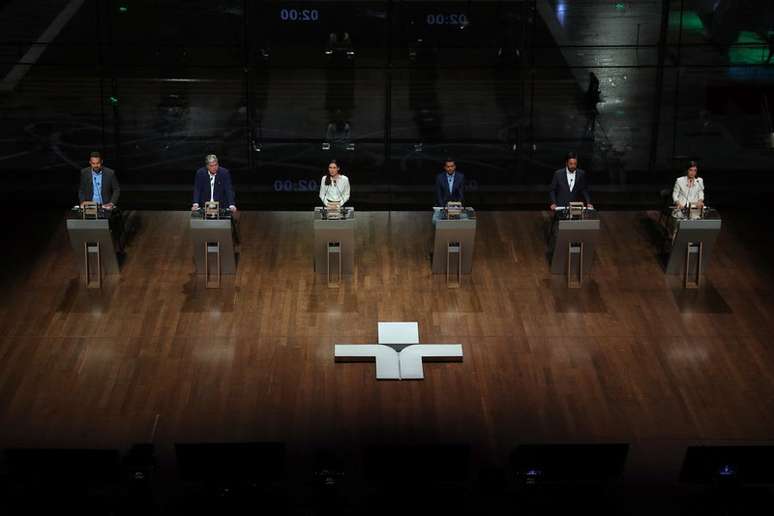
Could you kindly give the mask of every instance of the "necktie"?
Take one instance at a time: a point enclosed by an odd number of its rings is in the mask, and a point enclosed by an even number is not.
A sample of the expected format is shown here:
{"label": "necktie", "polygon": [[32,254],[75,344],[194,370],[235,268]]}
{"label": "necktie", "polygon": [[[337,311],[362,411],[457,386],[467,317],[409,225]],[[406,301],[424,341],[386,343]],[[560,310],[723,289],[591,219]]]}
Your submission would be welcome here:
{"label": "necktie", "polygon": [[214,189],[215,179],[215,175],[210,174],[211,197],[210,200],[212,203],[214,200]]}

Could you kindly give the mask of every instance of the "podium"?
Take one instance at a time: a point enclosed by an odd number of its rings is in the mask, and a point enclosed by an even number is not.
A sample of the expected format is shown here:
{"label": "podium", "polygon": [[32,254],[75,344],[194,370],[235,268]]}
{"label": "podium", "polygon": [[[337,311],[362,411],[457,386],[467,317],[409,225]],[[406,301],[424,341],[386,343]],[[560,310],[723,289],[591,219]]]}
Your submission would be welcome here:
{"label": "podium", "polygon": [[101,288],[102,275],[110,275],[119,274],[119,267],[116,255],[116,249],[110,229],[108,218],[83,219],[72,217],[67,219],[67,228],[72,247],[84,281],[88,288]]}
{"label": "podium", "polygon": [[352,274],[354,267],[354,208],[348,207],[336,210],[335,217],[325,209],[317,206],[314,213],[314,271],[319,274],[326,274],[331,285],[332,273],[336,272],[339,282],[344,274]]}
{"label": "podium", "polygon": [[472,270],[473,257],[477,222],[474,209],[466,208],[456,217],[450,218],[445,208],[434,208],[435,231],[433,251],[432,274],[447,274],[447,282],[452,275],[457,276],[457,284],[461,274],[470,274]]}
{"label": "podium", "polygon": [[715,210],[708,210],[702,219],[675,219],[676,230],[666,267],[666,273],[673,275],[683,274],[684,278],[684,287],[689,288],[697,288],[700,283],[700,279],[703,267],[709,262],[716,240],[721,228],[721,218]]}
{"label": "podium", "polygon": [[220,218],[212,219],[202,217],[201,213],[194,212],[190,221],[190,228],[193,245],[196,273],[205,275],[206,284],[207,288],[217,288],[220,283],[220,274],[235,274],[236,270],[232,229],[232,220],[227,212]]}
{"label": "podium", "polygon": [[584,275],[590,274],[593,262],[594,253],[600,227],[599,214],[594,210],[583,210],[582,218],[570,218],[563,213],[569,213],[566,209],[561,214],[557,214],[558,219],[556,223],[551,263],[551,273],[556,274],[567,274],[568,287],[580,287]]}

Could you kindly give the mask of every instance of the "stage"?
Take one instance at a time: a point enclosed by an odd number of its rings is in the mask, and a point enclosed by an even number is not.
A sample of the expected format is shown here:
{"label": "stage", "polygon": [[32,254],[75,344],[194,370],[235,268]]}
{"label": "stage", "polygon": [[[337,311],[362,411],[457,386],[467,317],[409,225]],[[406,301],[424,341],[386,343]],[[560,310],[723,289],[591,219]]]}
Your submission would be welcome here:
{"label": "stage", "polygon": [[[460,443],[472,446],[472,476],[483,463],[506,469],[508,453],[520,443],[631,443],[624,482],[675,483],[687,445],[762,443],[774,436],[774,322],[772,237],[762,220],[741,212],[723,213],[723,228],[700,290],[683,291],[679,278],[663,275],[655,212],[601,212],[601,236],[592,273],[579,290],[567,289],[564,278],[550,275],[546,244],[550,220],[548,212],[479,212],[473,272],[455,289],[448,289],[443,275],[432,276],[429,257],[433,232],[429,212],[357,212],[355,273],[335,290],[313,271],[312,212],[241,212],[241,248],[235,277],[225,278],[221,290],[206,289],[194,272],[188,212],[139,212],[118,279],[108,279],[102,290],[86,290],[81,282],[65,228],[64,213],[37,214],[3,231],[0,320],[0,444],[4,447],[128,448],[132,443],[154,442],[162,466],[174,463],[174,442],[278,441],[287,443],[289,467],[301,469],[318,449],[340,450],[355,470],[360,466],[359,450],[374,444],[419,443]],[[417,321],[422,343],[462,343],[465,353],[462,363],[427,363],[423,381],[376,381],[373,363],[335,363],[332,348],[339,343],[375,343],[378,321]],[[161,475],[175,478],[173,466]]]}

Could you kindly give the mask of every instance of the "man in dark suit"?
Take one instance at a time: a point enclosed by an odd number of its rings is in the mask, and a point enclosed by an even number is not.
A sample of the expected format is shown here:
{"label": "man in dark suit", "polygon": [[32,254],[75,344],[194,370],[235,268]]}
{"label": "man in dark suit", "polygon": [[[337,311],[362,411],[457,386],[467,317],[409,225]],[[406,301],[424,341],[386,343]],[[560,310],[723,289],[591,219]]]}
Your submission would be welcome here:
{"label": "man in dark suit", "polygon": [[456,165],[453,159],[446,159],[444,163],[444,172],[438,174],[435,185],[436,193],[436,206],[443,207],[450,201],[456,201],[464,203],[464,175],[456,171]]}
{"label": "man in dark suit", "polygon": [[79,197],[81,208],[85,202],[95,202],[104,209],[109,210],[113,209],[119,200],[120,192],[120,187],[114,170],[103,166],[101,155],[99,152],[91,152],[88,167],[82,169],[80,174]]}
{"label": "man in dark suit", "polygon": [[554,174],[549,193],[551,202],[550,209],[555,211],[557,207],[565,207],[571,202],[583,201],[588,208],[593,208],[588,190],[585,171],[577,168],[578,160],[575,153],[569,152],[566,157],[566,167],[558,170]]}
{"label": "man in dark suit", "polygon": [[118,253],[124,252],[126,234],[124,226],[125,222],[117,205],[120,195],[120,187],[114,170],[103,166],[102,158],[100,152],[90,152],[89,166],[81,170],[78,196],[81,209],[86,202],[94,202],[104,210],[102,214],[108,219],[109,226]]}
{"label": "man in dark suit", "polygon": [[211,154],[205,157],[205,162],[206,166],[197,170],[195,178],[192,211],[196,211],[207,202],[212,201],[218,201],[221,208],[226,207],[232,212],[236,211],[233,188],[230,174],[228,170],[219,166],[217,156]]}

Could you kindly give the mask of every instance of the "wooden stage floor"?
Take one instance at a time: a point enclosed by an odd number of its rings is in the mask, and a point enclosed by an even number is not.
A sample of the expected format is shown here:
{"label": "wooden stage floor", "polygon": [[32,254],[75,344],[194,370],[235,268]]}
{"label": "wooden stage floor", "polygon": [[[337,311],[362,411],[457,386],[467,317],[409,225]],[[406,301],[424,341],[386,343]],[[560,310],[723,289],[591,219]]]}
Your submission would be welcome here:
{"label": "wooden stage floor", "polygon": [[[312,271],[312,215],[298,212],[242,212],[242,246],[237,275],[220,290],[206,290],[194,273],[186,212],[139,212],[140,225],[127,250],[120,277],[100,291],[86,290],[80,284],[61,213],[39,216],[4,231],[0,317],[0,445],[20,446],[128,448],[131,443],[153,440],[161,457],[172,457],[174,442],[245,441],[285,441],[290,455],[320,448],[357,449],[370,444],[402,442],[470,443],[481,460],[504,466],[508,451],[521,442],[631,442],[627,471],[630,478],[675,479],[687,444],[761,442],[774,437],[774,288],[772,238],[752,216],[728,213],[701,291],[687,292],[664,274],[656,252],[655,213],[603,211],[601,239],[591,277],[580,291],[571,291],[549,273],[546,252],[547,212],[480,212],[473,273],[455,290],[430,273],[429,255],[432,230],[429,212],[358,213],[356,272],[341,289],[329,289]],[[333,362],[334,343],[375,343],[378,321],[419,321],[421,342],[463,343],[465,362],[426,364],[424,381],[376,382],[373,364]]]}

